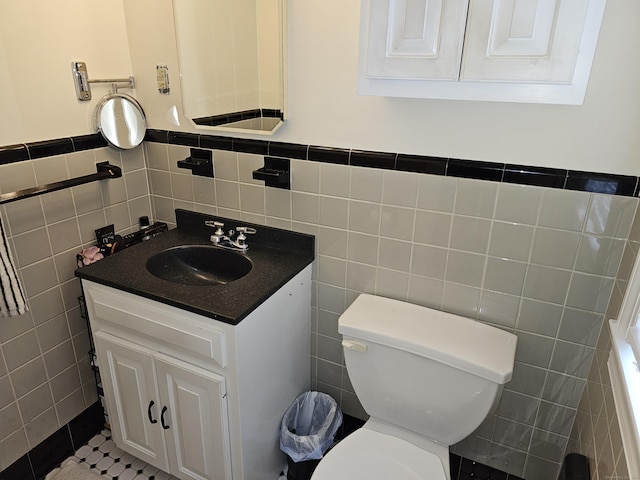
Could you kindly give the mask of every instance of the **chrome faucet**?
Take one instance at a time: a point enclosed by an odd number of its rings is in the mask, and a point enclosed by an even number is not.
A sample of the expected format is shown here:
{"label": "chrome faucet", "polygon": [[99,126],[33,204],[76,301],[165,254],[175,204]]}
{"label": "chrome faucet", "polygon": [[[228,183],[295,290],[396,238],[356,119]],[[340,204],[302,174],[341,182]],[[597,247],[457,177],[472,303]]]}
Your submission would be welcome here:
{"label": "chrome faucet", "polygon": [[[247,234],[256,234],[256,229],[255,228],[243,226],[236,227],[235,231],[232,229],[225,234],[224,229],[224,223],[216,221],[205,221],[205,225],[216,229],[214,233],[210,236],[210,240],[213,244],[221,247],[236,250],[245,251],[250,247],[246,244]],[[237,234],[234,241],[233,236]]]}

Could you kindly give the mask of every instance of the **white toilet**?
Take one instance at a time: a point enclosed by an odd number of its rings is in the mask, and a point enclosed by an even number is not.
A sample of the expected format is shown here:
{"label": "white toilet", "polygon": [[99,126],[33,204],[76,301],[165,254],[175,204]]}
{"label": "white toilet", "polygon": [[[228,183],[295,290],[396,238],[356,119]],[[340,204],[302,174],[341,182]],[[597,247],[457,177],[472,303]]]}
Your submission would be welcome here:
{"label": "white toilet", "polygon": [[357,396],[370,418],[363,427],[342,440],[321,460],[311,480],[409,480],[449,480],[449,446],[463,439],[477,428],[497,403],[503,386],[512,376],[517,336],[467,318],[391,299],[361,294],[339,319],[339,331],[343,336],[343,346],[347,370]]}

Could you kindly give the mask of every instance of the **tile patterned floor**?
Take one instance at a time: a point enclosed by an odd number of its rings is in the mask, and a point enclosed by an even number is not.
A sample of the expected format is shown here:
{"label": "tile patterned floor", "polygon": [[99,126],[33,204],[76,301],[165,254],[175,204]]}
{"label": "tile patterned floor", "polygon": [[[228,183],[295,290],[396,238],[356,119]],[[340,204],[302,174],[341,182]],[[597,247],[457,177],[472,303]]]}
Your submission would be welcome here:
{"label": "tile patterned floor", "polygon": [[176,478],[134,457],[118,448],[113,441],[109,430],[104,430],[99,434],[93,437],[88,443],[77,450],[71,459],[108,479],[115,480],[177,480]]}
{"label": "tile patterned floor", "polygon": [[[116,446],[111,437],[111,432],[105,429],[95,436],[86,444],[77,450],[71,459],[100,475],[107,480],[178,480],[177,478],[150,465],[123,451]],[[451,476],[453,480],[523,480],[517,477],[452,454],[451,459]],[[286,475],[282,474],[277,480],[286,480]]]}
{"label": "tile patterned floor", "polygon": [[[113,441],[109,430],[104,430],[99,434],[94,436],[88,443],[77,450],[71,459],[109,480],[178,480],[177,478],[142,461],[118,448]],[[286,480],[286,476],[282,475],[278,480]]]}

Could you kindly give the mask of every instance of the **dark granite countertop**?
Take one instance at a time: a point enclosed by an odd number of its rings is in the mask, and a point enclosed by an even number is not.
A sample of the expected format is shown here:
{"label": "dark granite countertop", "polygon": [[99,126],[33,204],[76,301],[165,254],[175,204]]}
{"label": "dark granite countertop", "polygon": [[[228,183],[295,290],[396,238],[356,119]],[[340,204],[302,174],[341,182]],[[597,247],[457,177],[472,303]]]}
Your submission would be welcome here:
{"label": "dark granite countertop", "polygon": [[[176,210],[177,228],[126,249],[75,271],[78,277],[154,300],[234,325],[238,323],[293,277],[313,261],[315,240],[313,236],[241,221],[183,210]],[[225,222],[225,230],[239,226],[255,227],[257,234],[247,236],[249,248],[244,255],[252,262],[252,269],[246,276],[226,284],[203,286],[186,286],[163,280],[148,272],[145,265],[150,257],[168,248],[181,245],[211,245],[209,238],[214,229],[204,226],[205,219]]]}

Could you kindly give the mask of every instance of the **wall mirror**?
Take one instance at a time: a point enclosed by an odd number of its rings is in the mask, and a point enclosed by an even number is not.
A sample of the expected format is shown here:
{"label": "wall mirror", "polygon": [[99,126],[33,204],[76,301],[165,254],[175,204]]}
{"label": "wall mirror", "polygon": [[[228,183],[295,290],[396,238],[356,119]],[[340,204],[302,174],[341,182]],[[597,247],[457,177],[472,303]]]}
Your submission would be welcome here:
{"label": "wall mirror", "polygon": [[281,126],[285,116],[285,0],[173,0],[173,8],[184,113],[197,128],[271,134]]}
{"label": "wall mirror", "polygon": [[122,150],[126,150],[135,148],[143,141],[146,131],[146,120],[143,109],[136,99],[123,93],[114,92],[103,97],[96,107],[95,118],[96,128],[110,145]]}

